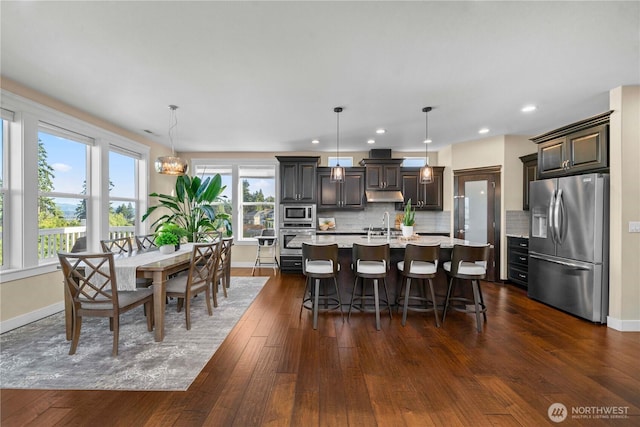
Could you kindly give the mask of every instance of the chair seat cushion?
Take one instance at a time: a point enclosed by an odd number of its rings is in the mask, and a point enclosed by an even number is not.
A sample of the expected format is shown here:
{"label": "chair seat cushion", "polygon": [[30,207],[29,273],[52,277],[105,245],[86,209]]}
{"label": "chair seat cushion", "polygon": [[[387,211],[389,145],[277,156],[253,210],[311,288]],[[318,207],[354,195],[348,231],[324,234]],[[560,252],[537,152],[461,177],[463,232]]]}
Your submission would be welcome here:
{"label": "chair seat cushion", "polygon": [[[188,282],[188,272],[183,272],[170,279],[166,283],[166,293],[184,293]],[[206,282],[200,281],[192,284],[191,291],[198,291],[205,288],[209,284]]]}
{"label": "chair seat cushion", "polygon": [[386,264],[382,261],[366,261],[358,260],[357,265],[357,273],[370,274],[386,274]]}
{"label": "chair seat cushion", "polygon": [[[153,289],[146,288],[142,288],[134,291],[118,291],[118,298],[119,308],[125,307],[143,299],[144,299],[153,294]],[[81,308],[89,310],[106,310],[114,308],[110,301],[106,301],[103,303],[93,303],[91,304],[81,303]]]}
{"label": "chair seat cushion", "polygon": [[[482,264],[470,262],[466,262],[462,261],[459,266],[458,271],[459,274],[468,275],[482,275],[486,274],[486,268]],[[451,272],[451,262],[449,261],[443,264],[444,271]]]}
{"label": "chair seat cushion", "polygon": [[[412,261],[410,266],[409,273],[418,274],[432,274],[436,273],[437,269],[436,264],[430,262],[422,261]],[[398,264],[398,271],[404,271],[404,261],[400,261]]]}
{"label": "chair seat cushion", "polygon": [[[305,268],[308,273],[323,274],[328,274],[333,272],[333,265],[332,261],[328,260],[306,260]],[[340,270],[340,266],[338,263],[337,269]]]}

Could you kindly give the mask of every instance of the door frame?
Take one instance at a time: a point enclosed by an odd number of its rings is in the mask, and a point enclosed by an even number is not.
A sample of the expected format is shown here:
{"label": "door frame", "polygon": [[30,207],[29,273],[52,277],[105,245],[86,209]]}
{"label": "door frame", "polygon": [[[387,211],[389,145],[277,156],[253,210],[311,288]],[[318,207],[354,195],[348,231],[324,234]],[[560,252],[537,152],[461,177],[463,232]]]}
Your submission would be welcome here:
{"label": "door frame", "polygon": [[[482,175],[481,179],[487,176],[492,184],[494,202],[490,205],[493,209],[493,219],[489,214],[487,227],[489,231],[493,227],[493,236],[486,236],[493,247],[487,267],[487,281],[500,282],[501,236],[501,165],[487,167],[453,170],[454,180],[453,191],[454,195],[453,199],[453,212],[454,222],[453,237],[465,239],[463,235],[461,238],[458,231],[464,221],[463,214],[459,207],[459,200],[465,195],[461,195],[459,191],[459,182],[460,178],[469,178]],[[490,192],[488,202],[491,203],[491,193]]]}

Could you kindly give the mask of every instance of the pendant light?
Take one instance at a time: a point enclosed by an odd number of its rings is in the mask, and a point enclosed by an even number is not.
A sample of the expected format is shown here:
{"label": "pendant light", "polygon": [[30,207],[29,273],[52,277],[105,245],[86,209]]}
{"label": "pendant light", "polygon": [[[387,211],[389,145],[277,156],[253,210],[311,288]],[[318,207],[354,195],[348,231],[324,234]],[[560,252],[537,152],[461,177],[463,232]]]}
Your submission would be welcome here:
{"label": "pendant light", "polygon": [[168,175],[178,176],[187,174],[188,164],[185,160],[175,156],[175,153],[173,141],[174,134],[177,134],[177,120],[176,111],[179,107],[175,105],[169,105],[170,112],[169,135],[171,145],[172,155],[170,156],[162,156],[157,158],[155,162],[155,169],[157,173]]}
{"label": "pendant light", "polygon": [[337,140],[336,161],[336,166],[332,167],[330,175],[330,182],[343,182],[345,178],[345,172],[344,167],[341,167],[339,163],[340,156],[339,151],[339,113],[343,111],[343,107],[335,107],[333,111],[336,113],[337,123],[337,135],[336,142]]}
{"label": "pendant light", "polygon": [[431,142],[428,138],[428,114],[432,109],[432,107],[425,107],[421,110],[425,113],[425,124],[426,122],[425,131],[425,142],[424,140],[425,148],[425,165],[420,169],[419,176],[419,180],[421,184],[429,184],[433,182],[433,169],[428,164],[428,144]]}

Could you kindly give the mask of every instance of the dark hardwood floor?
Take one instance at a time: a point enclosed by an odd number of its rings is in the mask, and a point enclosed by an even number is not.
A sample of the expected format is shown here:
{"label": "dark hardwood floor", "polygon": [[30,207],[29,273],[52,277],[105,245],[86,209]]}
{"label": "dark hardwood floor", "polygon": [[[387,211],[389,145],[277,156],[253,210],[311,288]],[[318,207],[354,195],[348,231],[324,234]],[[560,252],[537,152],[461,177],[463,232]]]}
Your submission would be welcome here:
{"label": "dark hardwood floor", "polygon": [[[530,426],[553,425],[546,413],[552,402],[565,404],[570,414],[561,425],[616,426],[640,425],[640,333],[623,333],[581,320],[528,299],[525,292],[512,286],[483,282],[483,290],[488,309],[488,320],[482,333],[476,333],[474,315],[451,312],[442,328],[436,328],[432,313],[409,313],[407,324],[402,328],[400,314],[382,317],[382,331],[376,331],[373,314],[353,314],[350,322],[342,323],[338,312],[321,314],[317,332],[312,329],[310,312],[304,310],[301,321],[298,316],[304,283],[302,275],[279,274],[271,279],[187,392],[60,391],[56,390],[1,390],[1,426],[110,425],[135,426],[342,426],[515,425]],[[595,411],[611,411],[613,406],[628,418],[605,418]],[[233,269],[235,275],[250,275],[250,269]],[[572,410],[582,411],[579,418],[571,414]],[[261,270],[262,274],[272,273],[268,267]]]}

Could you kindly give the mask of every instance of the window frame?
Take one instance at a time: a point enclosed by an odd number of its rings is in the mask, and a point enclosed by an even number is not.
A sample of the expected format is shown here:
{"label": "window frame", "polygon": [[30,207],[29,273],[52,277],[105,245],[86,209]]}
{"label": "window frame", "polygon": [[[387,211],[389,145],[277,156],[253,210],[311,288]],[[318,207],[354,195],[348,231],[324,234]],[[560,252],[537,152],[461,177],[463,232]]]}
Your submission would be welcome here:
{"label": "window frame", "polygon": [[[5,148],[7,156],[2,160],[12,167],[3,169],[8,184],[4,190],[7,197],[4,207],[11,205],[4,213],[5,225],[3,243],[11,242],[1,269],[0,283],[17,280],[56,271],[58,262],[56,257],[40,263],[38,259],[38,238],[39,230],[37,210],[38,188],[37,166],[38,150],[38,132],[42,122],[92,139],[94,143],[90,148],[89,163],[87,168],[88,218],[87,237],[89,250],[99,250],[99,240],[109,235],[108,214],[109,205],[108,188],[109,173],[108,162],[109,146],[116,146],[139,155],[137,192],[140,205],[136,215],[146,210],[149,179],[148,171],[150,147],[70,115],[0,88],[0,108],[14,112],[14,119],[9,125],[9,137]],[[137,232],[142,231],[139,225]]]}
{"label": "window frame", "polygon": [[232,172],[231,177],[232,187],[231,191],[232,221],[233,235],[235,243],[242,245],[255,245],[257,238],[246,238],[239,234],[237,230],[242,230],[242,224],[241,220],[243,217],[240,210],[243,206],[242,201],[242,192],[240,172],[240,168],[244,167],[248,168],[265,167],[273,168],[274,172],[275,197],[274,208],[274,224],[278,225],[278,212],[279,196],[278,192],[279,186],[279,164],[275,158],[272,159],[264,158],[206,159],[208,158],[192,159],[190,167],[196,175],[202,176],[201,168],[206,169],[230,168]]}

